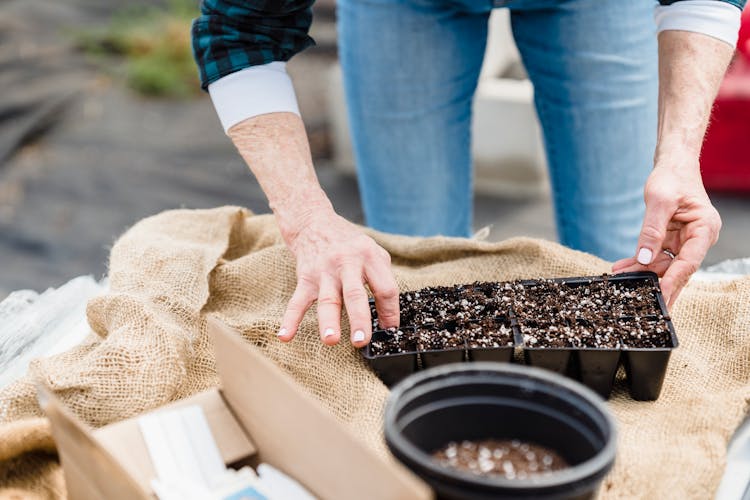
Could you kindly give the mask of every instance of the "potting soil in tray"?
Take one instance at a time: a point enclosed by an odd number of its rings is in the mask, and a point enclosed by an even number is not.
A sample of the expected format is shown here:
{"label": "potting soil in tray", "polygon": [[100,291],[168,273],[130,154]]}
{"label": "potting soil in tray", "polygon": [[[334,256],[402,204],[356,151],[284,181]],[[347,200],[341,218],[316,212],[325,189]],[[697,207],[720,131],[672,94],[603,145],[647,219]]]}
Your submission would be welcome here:
{"label": "potting soil in tray", "polygon": [[363,355],[385,383],[393,384],[416,370],[450,362],[471,361],[512,361],[514,346],[523,349],[524,362],[576,378],[605,397],[609,396],[619,364],[624,363],[632,397],[639,400],[656,400],[659,395],[671,350],[677,346],[677,339],[660,290],[657,276],[651,272],[603,276],[477,283],[450,287],[432,287],[400,293],[401,329],[380,330],[376,310],[371,300],[374,333],[372,343],[363,349]]}

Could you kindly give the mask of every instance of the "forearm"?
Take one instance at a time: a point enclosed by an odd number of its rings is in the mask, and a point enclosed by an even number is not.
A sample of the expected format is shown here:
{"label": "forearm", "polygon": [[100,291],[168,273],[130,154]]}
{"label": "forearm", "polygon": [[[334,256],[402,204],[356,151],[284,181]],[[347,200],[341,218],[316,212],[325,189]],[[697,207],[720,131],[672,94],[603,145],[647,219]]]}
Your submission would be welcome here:
{"label": "forearm", "polygon": [[655,155],[655,167],[644,186],[644,197],[646,209],[635,256],[618,261],[612,266],[615,273],[646,270],[655,271],[661,278],[661,287],[670,308],[691,276],[699,267],[709,249],[717,240],[721,226],[720,216],[711,203],[701,181],[699,157],[713,102],[734,48],[727,42],[700,33],[670,29],[659,33],[659,108],[657,145]]}
{"label": "forearm", "polygon": [[269,205],[276,216],[282,235],[286,241],[290,242],[316,212],[321,210],[332,211],[332,206],[322,189],[315,174],[305,129],[300,117],[292,113],[270,113],[251,118],[241,122],[229,129],[228,133],[239,152],[257,179],[269,201]]}
{"label": "forearm", "polygon": [[659,34],[659,106],[657,147],[655,157],[655,165],[673,159],[675,155],[698,158],[709,119],[712,106],[722,79],[733,53],[733,48],[726,42],[698,33],[670,30]]}
{"label": "forearm", "polygon": [[302,120],[295,113],[268,113],[245,120],[230,128],[228,134],[260,183],[276,216],[283,237],[295,257],[298,281],[280,325],[277,337],[285,342],[292,341],[306,313],[313,303],[317,303],[318,328],[321,339],[327,345],[337,344],[342,334],[341,322],[342,306],[346,308],[351,343],[357,348],[363,348],[370,341],[372,324],[365,281],[374,295],[380,323],[387,327],[399,325],[398,287],[393,276],[388,253],[358,227],[335,214],[316,177]]}

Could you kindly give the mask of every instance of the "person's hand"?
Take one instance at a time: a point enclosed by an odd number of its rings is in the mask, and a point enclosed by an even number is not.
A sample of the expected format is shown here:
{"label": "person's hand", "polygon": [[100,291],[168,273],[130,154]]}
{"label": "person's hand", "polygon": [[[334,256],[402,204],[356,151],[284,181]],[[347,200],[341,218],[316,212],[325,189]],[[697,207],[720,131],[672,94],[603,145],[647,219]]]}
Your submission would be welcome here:
{"label": "person's hand", "polygon": [[363,284],[367,283],[375,298],[379,324],[384,327],[399,327],[399,291],[390,266],[390,254],[354,225],[338,215],[331,208],[321,208],[309,213],[293,233],[285,236],[288,246],[296,258],[297,270],[297,286],[284,315],[278,336],[283,341],[290,341],[294,337],[306,311],[316,300],[320,335],[323,342],[328,345],[336,344],[340,340],[341,330],[340,322],[342,303],[345,307],[349,318],[352,345],[362,347],[369,343],[373,331],[368,296]]}
{"label": "person's hand", "polygon": [[[644,193],[646,211],[635,256],[615,262],[612,269],[614,273],[648,270],[655,271],[661,278],[661,288],[668,306],[672,306],[693,273],[698,270],[708,250],[717,241],[721,227],[721,218],[711,203],[703,186],[697,159],[680,162],[674,159],[668,164],[657,164],[647,180]],[[675,254],[673,259],[668,252]]]}
{"label": "person's hand", "polygon": [[365,282],[375,296],[379,325],[390,327],[399,327],[399,291],[390,266],[390,254],[354,225],[336,214],[329,200],[321,188],[314,169],[304,125],[297,113],[279,112],[251,117],[231,127],[228,132],[238,150],[256,177],[268,199],[283,238],[296,259],[297,285],[283,318],[277,337],[288,343],[294,337],[307,310],[316,300],[321,340],[331,346],[339,341],[341,333],[341,309],[345,305],[349,318],[352,344],[361,348],[369,343],[372,332],[372,322]]}

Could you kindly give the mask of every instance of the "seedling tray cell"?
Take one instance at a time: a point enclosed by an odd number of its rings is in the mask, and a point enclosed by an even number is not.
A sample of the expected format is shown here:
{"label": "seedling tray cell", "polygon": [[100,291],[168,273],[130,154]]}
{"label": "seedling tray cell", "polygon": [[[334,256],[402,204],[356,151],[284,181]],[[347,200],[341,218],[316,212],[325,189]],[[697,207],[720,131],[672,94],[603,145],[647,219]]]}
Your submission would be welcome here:
{"label": "seedling tray cell", "polygon": [[573,350],[569,349],[548,349],[524,348],[524,359],[526,364],[542,368],[564,375],[571,375],[570,367]]}
{"label": "seedling tray cell", "polygon": [[[495,316],[492,320],[473,321],[467,332],[467,352],[469,361],[480,361],[511,362],[514,354],[515,336],[510,315]],[[498,311],[490,311],[496,314]]]}
{"label": "seedling tray cell", "polygon": [[[385,342],[394,336],[391,332],[385,330],[373,331],[371,343],[366,346],[362,349],[363,356],[367,362],[386,385],[391,386],[416,371],[418,366],[418,354],[415,349],[407,352],[389,354],[377,355],[373,353],[373,342]],[[414,328],[410,328],[411,332],[414,333]],[[409,329],[402,329],[402,331],[406,330],[408,333]]]}
{"label": "seedling tray cell", "polygon": [[577,360],[577,374],[578,378],[582,383],[601,395],[605,399],[609,398],[620,362],[621,354],[618,349],[581,349],[576,352]]}
{"label": "seedling tray cell", "polygon": [[468,361],[482,361],[505,362],[512,362],[514,351],[514,346],[507,346],[505,347],[473,348],[468,349]]}
{"label": "seedling tray cell", "polygon": [[[513,362],[515,348],[523,349],[523,360],[526,364],[543,368],[577,379],[606,398],[610,395],[620,362],[624,364],[632,398],[639,400],[656,400],[660,393],[671,351],[679,345],[655,273],[641,272],[602,276],[478,283],[448,287],[431,287],[416,291],[403,292],[400,297],[402,330],[414,335],[413,350],[394,354],[376,355],[367,347],[362,354],[386,383],[391,384],[419,369],[460,361],[486,361]],[[375,331],[374,340],[388,339],[387,332]],[[374,330],[378,327],[377,312],[371,300]]]}
{"label": "seedling tray cell", "polygon": [[651,401],[658,399],[662,387],[671,353],[672,347],[662,349],[632,349],[623,352],[624,362],[631,396],[636,400]]}
{"label": "seedling tray cell", "polygon": [[422,368],[430,368],[435,366],[464,361],[466,357],[466,352],[464,348],[456,348],[454,349],[428,350],[420,352],[422,364]]}

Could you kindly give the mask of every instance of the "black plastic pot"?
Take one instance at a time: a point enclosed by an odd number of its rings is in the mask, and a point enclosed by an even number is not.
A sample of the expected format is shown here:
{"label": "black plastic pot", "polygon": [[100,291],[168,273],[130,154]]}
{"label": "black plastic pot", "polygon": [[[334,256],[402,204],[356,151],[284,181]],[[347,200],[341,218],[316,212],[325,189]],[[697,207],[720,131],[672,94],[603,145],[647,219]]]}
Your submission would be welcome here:
{"label": "black plastic pot", "polygon": [[[393,389],[385,411],[385,438],[391,452],[410,469],[425,480],[441,499],[586,499],[594,496],[603,478],[611,468],[615,459],[616,432],[614,422],[599,396],[578,383],[544,370],[502,363],[451,364],[427,370],[408,376]],[[453,440],[517,439],[550,448],[559,453],[571,466],[564,470],[525,479],[507,479],[497,476],[482,476],[443,466],[432,460],[430,454]]]}

